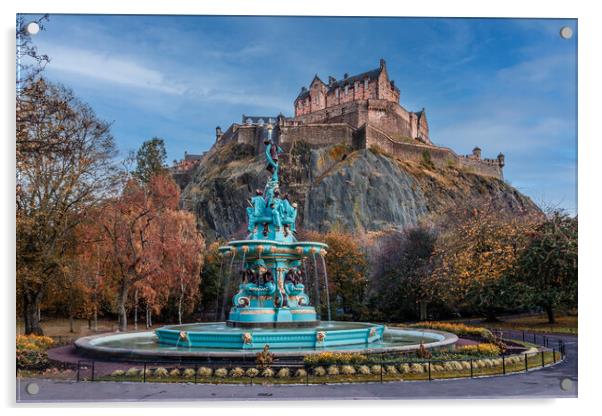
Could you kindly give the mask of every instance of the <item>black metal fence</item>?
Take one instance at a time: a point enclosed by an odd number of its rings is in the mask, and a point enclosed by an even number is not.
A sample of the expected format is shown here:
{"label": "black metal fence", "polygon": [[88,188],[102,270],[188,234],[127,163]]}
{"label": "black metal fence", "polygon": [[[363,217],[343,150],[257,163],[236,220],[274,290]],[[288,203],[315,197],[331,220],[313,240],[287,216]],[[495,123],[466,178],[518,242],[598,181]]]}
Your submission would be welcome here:
{"label": "black metal fence", "polygon": [[[490,358],[420,359],[407,355],[379,353],[375,354],[365,354],[368,359],[364,362],[349,364],[338,362],[319,362],[310,364],[302,362],[276,360],[270,367],[272,371],[262,374],[261,370],[249,372],[257,365],[252,361],[238,361],[202,362],[152,361],[123,363],[122,367],[130,365],[130,369],[117,376],[107,372],[107,363],[94,360],[81,360],[76,364],[76,381],[93,381],[104,380],[150,382],[177,382],[221,384],[225,383],[246,384],[268,383],[299,384],[316,384],[336,382],[380,382],[400,380],[420,380],[427,381],[450,378],[468,378],[526,372],[554,364],[566,358],[566,350],[564,342],[556,337],[519,331],[496,329],[492,332],[507,339],[523,340],[541,346],[537,352],[526,352]],[[158,367],[162,369],[160,375],[157,371]]]}

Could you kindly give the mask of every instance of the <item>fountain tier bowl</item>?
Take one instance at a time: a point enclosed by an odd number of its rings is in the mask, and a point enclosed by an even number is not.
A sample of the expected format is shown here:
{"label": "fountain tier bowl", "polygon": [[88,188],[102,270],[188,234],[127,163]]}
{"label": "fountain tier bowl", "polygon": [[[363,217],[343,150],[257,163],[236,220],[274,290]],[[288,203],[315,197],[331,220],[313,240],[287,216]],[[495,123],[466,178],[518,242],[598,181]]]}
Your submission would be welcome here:
{"label": "fountain tier bowl", "polygon": [[[440,331],[408,328],[393,328],[375,324],[331,321],[322,323],[307,334],[301,329],[272,329],[256,328],[252,330],[230,327],[223,323],[206,323],[170,326],[158,330],[184,332],[201,334],[214,339],[212,345],[198,346],[190,346],[186,343],[178,342],[177,345],[160,343],[158,335],[154,332],[132,332],[84,337],[77,340],[75,344],[78,351],[83,354],[94,358],[120,360],[169,361],[223,359],[255,358],[256,353],[267,343],[277,357],[300,357],[327,351],[367,353],[400,352],[409,352],[419,349],[421,343],[428,349],[453,349],[458,339],[456,335]],[[358,334],[363,334],[364,342],[353,343],[341,342],[345,332],[353,339]],[[372,342],[366,342],[373,327],[377,331],[382,331],[380,337]],[[322,342],[316,342],[317,332],[326,332]],[[250,344],[244,344],[245,333],[251,333],[252,340]],[[294,343],[290,342],[291,336],[298,337]]]}

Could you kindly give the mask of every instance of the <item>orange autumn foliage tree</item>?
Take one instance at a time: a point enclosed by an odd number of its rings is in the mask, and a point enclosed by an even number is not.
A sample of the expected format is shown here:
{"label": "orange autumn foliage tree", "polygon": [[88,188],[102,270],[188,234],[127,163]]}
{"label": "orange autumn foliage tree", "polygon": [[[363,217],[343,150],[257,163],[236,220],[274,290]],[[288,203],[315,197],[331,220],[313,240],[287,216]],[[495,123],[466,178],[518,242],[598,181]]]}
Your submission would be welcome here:
{"label": "orange autumn foliage tree", "polygon": [[529,231],[534,225],[537,218],[514,215],[507,215],[491,205],[481,205],[480,208],[459,207],[449,212],[442,227],[443,231],[438,238],[433,255],[437,262],[430,280],[432,285],[439,287],[439,293],[443,295],[445,302],[460,309],[468,309],[482,313],[490,320],[494,320],[497,312],[520,301],[517,289],[513,284],[511,277],[517,266],[518,257],[528,242]]}
{"label": "orange autumn foliage tree", "polygon": [[154,176],[146,186],[133,179],[127,182],[120,196],[106,202],[100,211],[97,221],[100,239],[97,246],[107,260],[105,265],[113,274],[107,275],[109,283],[114,290],[120,330],[127,330],[127,307],[128,297],[132,289],[140,291],[141,297],[157,311],[166,300],[165,294],[175,286],[180,287],[198,286],[200,276],[199,271],[202,251],[204,244],[202,239],[196,232],[193,214],[178,212],[179,188],[172,179],[166,176]]}

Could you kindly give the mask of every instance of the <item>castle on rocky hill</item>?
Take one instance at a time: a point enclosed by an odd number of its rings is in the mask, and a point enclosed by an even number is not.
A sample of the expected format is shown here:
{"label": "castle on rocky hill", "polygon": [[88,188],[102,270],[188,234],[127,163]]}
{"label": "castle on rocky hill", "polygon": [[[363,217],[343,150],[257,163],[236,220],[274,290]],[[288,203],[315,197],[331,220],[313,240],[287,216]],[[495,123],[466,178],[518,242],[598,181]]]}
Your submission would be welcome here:
{"label": "castle on rocky hill", "polygon": [[[416,112],[408,111],[399,104],[400,91],[393,81],[389,79],[385,61],[381,59],[378,68],[356,75],[345,74],[340,81],[329,75],[327,84],[316,74],[308,87],[303,87],[294,102],[294,117],[276,116],[251,116],[243,115],[240,123],[233,123],[225,132],[216,127],[216,147],[233,142],[248,144],[253,147],[256,154],[262,153],[268,125],[274,125],[274,138],[286,153],[296,141],[303,141],[312,147],[323,147],[342,143],[353,149],[376,149],[400,159],[418,162],[428,161],[437,167],[458,167],[477,174],[499,178],[503,178],[504,155],[500,153],[495,159],[481,159],[481,148],[475,147],[470,155],[458,155],[451,149],[433,144],[429,136],[429,129],[425,109]],[[199,155],[189,155],[182,161],[175,161],[171,171],[181,187],[188,181],[191,171],[202,161]]]}

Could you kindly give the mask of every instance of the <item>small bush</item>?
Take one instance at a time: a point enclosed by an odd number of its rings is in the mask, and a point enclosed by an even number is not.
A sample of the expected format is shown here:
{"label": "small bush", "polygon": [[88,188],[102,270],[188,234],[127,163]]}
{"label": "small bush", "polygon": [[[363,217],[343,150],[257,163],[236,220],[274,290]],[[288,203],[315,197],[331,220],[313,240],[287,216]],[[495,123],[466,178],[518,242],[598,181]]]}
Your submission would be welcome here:
{"label": "small bush", "polygon": [[456,351],[461,354],[480,356],[487,357],[493,357],[501,355],[501,349],[497,345],[489,343],[482,343],[475,345],[467,345],[457,348]]}
{"label": "small bush", "polygon": [[180,377],[180,370],[176,368],[175,368],[171,370],[169,374],[172,377]]}
{"label": "small bush", "polygon": [[307,371],[304,369],[300,368],[298,369],[297,369],[295,373],[295,377],[299,378],[303,378],[307,376]]}
{"label": "small bush", "polygon": [[370,369],[371,373],[376,375],[377,374],[381,374],[381,366],[379,365],[372,365]]}
{"label": "small bush", "polygon": [[230,370],[229,375],[230,377],[237,378],[242,377],[245,373],[245,372],[242,368],[238,367],[237,367]]}
{"label": "small bush", "polygon": [[317,354],[308,355],[304,357],[304,363],[308,365],[329,364],[359,364],[364,363],[368,361],[368,357],[365,355],[357,353],[346,353],[325,351]]}
{"label": "small bush", "polygon": [[410,371],[410,365],[406,363],[399,365],[399,369],[400,373],[405,374],[409,373]]}
{"label": "small bush", "polygon": [[247,377],[251,377],[252,378],[257,377],[258,373],[259,375],[259,370],[256,368],[252,367],[248,369],[247,369],[245,373]]}
{"label": "small bush", "polygon": [[183,376],[186,378],[193,378],[195,375],[195,370],[191,368],[188,368],[183,371]]}
{"label": "small bush", "polygon": [[340,369],[340,373],[344,375],[352,375],[356,373],[356,372],[355,368],[351,365],[342,365]]}
{"label": "small bush", "polygon": [[123,370],[117,369],[119,370],[114,370],[111,374],[112,377],[121,377],[125,375],[125,371]]}
{"label": "small bush", "polygon": [[288,378],[290,375],[290,370],[287,368],[282,368],[276,373],[276,377],[281,378]]}
{"label": "small bush", "polygon": [[265,378],[269,378],[274,377],[274,373],[273,369],[269,368],[262,369],[261,376]]}
{"label": "small bush", "polygon": [[197,372],[199,376],[204,377],[209,377],[213,374],[213,370],[211,368],[205,367],[200,367]]}
{"label": "small bush", "polygon": [[319,377],[324,376],[326,375],[326,371],[323,367],[319,366],[313,369],[313,375]]}
{"label": "small bush", "polygon": [[138,376],[141,372],[142,371],[137,368],[134,367],[130,368],[125,372],[125,375],[129,377],[133,377]]}
{"label": "small bush", "polygon": [[228,373],[228,370],[225,368],[219,368],[214,371],[214,374],[216,377],[223,378],[227,377]]}
{"label": "small bush", "polygon": [[336,365],[332,365],[328,367],[327,371],[328,375],[338,375],[339,373],[339,369]]}
{"label": "small bush", "polygon": [[411,325],[411,327],[431,329],[444,331],[453,333],[457,335],[464,335],[480,337],[489,341],[496,339],[488,328],[471,326],[460,323],[438,322],[421,322],[416,324]]}
{"label": "small bush", "polygon": [[18,349],[16,352],[16,364],[18,369],[37,370],[41,370],[47,368],[49,365],[48,356],[46,351],[38,350],[28,350]]}
{"label": "small bush", "polygon": [[360,365],[358,368],[358,372],[363,375],[367,375],[371,374],[370,367],[369,367],[366,365]]}
{"label": "small bush", "polygon": [[424,373],[424,369],[423,365],[418,363],[413,363],[415,364],[412,364],[410,369],[411,373],[420,374]]}
{"label": "small bush", "polygon": [[388,374],[393,375],[398,374],[397,368],[393,365],[389,365],[385,367],[386,374]]}
{"label": "small bush", "polygon": [[160,378],[169,376],[168,375],[168,370],[162,367],[159,367],[154,370],[154,376]]}
{"label": "small bush", "polygon": [[471,367],[470,362],[468,361],[462,361],[461,364],[463,370],[469,370]]}

